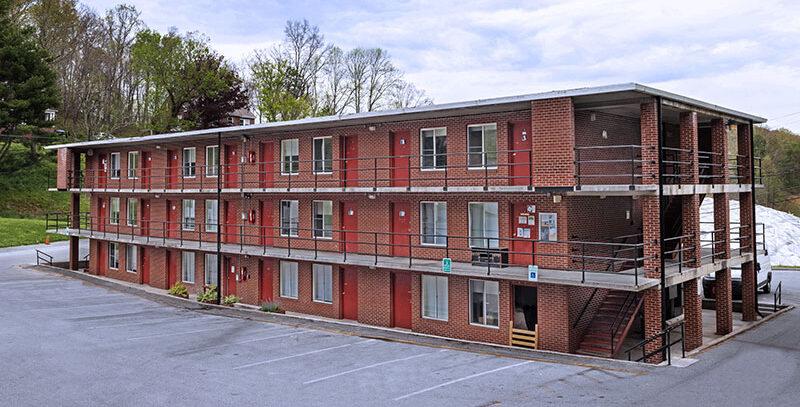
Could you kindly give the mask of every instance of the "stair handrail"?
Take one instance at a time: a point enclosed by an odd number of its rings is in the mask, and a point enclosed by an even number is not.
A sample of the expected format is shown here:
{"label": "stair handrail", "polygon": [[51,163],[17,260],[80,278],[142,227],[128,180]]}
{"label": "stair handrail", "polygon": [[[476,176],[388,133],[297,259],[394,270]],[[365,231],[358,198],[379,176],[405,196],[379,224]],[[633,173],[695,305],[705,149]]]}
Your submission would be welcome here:
{"label": "stair handrail", "polygon": [[37,265],[40,265],[40,261],[45,261],[48,265],[52,266],[53,264],[53,256],[46,253],[38,249],[35,249],[36,254],[37,258],[36,257]]}
{"label": "stair handrail", "polygon": [[[649,358],[654,355],[667,351],[667,361],[670,366],[671,364],[671,347],[679,343],[681,344],[682,357],[685,358],[686,354],[685,343],[684,341],[685,333],[684,329],[685,321],[680,321],[655,334],[648,338],[644,339],[635,345],[627,349],[626,352],[628,361],[632,361],[631,352],[640,348],[642,349],[642,356],[634,361],[636,362],[640,362]],[[662,339],[662,345],[650,352],[645,352],[645,346],[658,339]],[[681,334],[678,340],[672,341],[671,336],[672,332],[679,327],[680,327]]]}
{"label": "stair handrail", "polygon": [[614,355],[615,353],[615,337],[618,331],[622,324],[622,320],[627,313],[631,306],[635,303],[636,295],[635,293],[628,293],[623,303],[620,307],[616,314],[613,322],[609,329],[611,336],[610,335],[611,347],[611,354]]}
{"label": "stair handrail", "polygon": [[595,296],[598,290],[598,288],[594,288],[590,297],[583,306],[579,314],[572,327],[575,328],[578,326],[585,313],[588,308],[589,304],[591,303]]}

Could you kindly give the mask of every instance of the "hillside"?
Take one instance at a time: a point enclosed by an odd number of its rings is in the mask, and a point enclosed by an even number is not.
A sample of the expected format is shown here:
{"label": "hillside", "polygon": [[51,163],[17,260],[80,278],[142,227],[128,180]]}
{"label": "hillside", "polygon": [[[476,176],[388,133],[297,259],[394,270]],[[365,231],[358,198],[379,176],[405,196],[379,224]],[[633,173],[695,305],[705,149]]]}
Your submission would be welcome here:
{"label": "hillside", "polygon": [[44,157],[37,162],[0,175],[0,217],[13,218],[43,218],[46,212],[61,211],[67,211],[69,207],[69,197],[67,193],[61,192],[48,192],[48,179],[56,175],[56,166],[53,158]]}

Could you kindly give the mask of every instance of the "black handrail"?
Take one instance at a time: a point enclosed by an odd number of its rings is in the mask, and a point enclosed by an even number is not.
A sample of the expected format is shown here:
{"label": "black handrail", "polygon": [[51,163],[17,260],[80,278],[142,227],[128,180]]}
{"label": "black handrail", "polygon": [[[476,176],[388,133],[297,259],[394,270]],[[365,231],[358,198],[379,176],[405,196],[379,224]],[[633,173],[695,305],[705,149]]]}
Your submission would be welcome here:
{"label": "black handrail", "polygon": [[[684,320],[668,327],[660,332],[650,337],[643,340],[626,350],[627,360],[632,361],[632,352],[641,348],[642,356],[633,361],[638,362],[649,359],[652,356],[666,352],[667,365],[671,365],[672,347],[680,342],[681,346],[682,357],[685,358],[685,344],[684,339],[685,335]],[[649,343],[661,339],[661,345],[654,350],[647,352],[646,347]],[[672,332],[680,327],[680,337],[676,340],[672,341]]]}
{"label": "black handrail", "polygon": [[778,306],[782,305],[782,282],[783,281],[779,282],[776,288],[773,293],[773,312],[777,312]]}
{"label": "black handrail", "polygon": [[576,328],[579,324],[590,304],[592,302],[598,291],[598,288],[594,288],[591,295],[582,308],[572,327]]}
{"label": "black handrail", "polygon": [[35,249],[36,255],[36,259],[37,265],[40,265],[40,262],[45,262],[52,267],[53,263],[53,256],[50,255],[38,249]]}
{"label": "black handrail", "polygon": [[614,320],[609,328],[610,336],[611,354],[615,355],[615,346],[616,336],[631,307],[634,306],[637,299],[637,294],[632,292],[627,294],[624,301],[621,305],[614,318]]}

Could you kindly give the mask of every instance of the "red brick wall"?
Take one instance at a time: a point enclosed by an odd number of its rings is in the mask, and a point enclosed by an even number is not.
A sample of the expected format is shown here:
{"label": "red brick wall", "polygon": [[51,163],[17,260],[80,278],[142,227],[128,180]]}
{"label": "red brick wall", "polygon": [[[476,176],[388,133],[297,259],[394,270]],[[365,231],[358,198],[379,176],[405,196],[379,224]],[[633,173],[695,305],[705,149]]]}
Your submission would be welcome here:
{"label": "red brick wall", "polygon": [[552,187],[571,186],[575,185],[574,172],[574,160],[575,130],[574,108],[571,98],[560,98],[532,101],[532,118],[533,160],[534,164],[533,173],[534,182],[535,186]]}
{"label": "red brick wall", "polygon": [[[575,112],[575,147],[634,145],[640,144],[640,124],[639,119],[599,112],[581,110]],[[640,174],[640,169],[632,168],[630,162],[616,162],[614,163],[581,163],[580,168],[581,175],[614,175],[606,177],[584,177],[580,179],[581,184],[631,184],[631,173]],[[591,160],[630,160],[639,156],[641,150],[633,148],[612,148],[608,149],[584,149],[576,154],[576,160],[582,161]],[[602,137],[605,131],[606,138]]]}

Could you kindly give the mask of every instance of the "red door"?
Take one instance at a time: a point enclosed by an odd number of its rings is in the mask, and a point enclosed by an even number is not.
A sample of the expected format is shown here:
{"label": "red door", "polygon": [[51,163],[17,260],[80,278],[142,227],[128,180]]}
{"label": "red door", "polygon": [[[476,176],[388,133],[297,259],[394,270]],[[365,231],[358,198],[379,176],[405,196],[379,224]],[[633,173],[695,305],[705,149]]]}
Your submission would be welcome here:
{"label": "red door", "polygon": [[108,168],[108,160],[106,154],[101,154],[98,158],[97,181],[97,188],[106,188],[107,184]]}
{"label": "red door", "polygon": [[272,215],[272,206],[270,201],[260,201],[260,219],[261,221],[260,226],[261,245],[266,246],[272,246],[274,233]]}
{"label": "red door", "polygon": [[177,238],[179,234],[180,220],[179,213],[180,209],[178,203],[175,201],[167,200],[166,203],[167,217],[166,232],[168,238]]}
{"label": "red door", "polygon": [[341,289],[342,317],[343,319],[358,320],[358,270],[351,268],[343,268],[341,274],[342,278]]}
{"label": "red door", "polygon": [[358,145],[356,136],[347,136],[343,138],[341,146],[342,151],[341,155],[344,159],[343,165],[342,184],[345,187],[351,187],[358,186],[359,172],[359,163],[357,159],[358,155]]}
{"label": "red door", "polygon": [[260,302],[268,302],[273,300],[273,275],[272,266],[273,262],[261,260],[259,261],[260,273],[260,287],[259,296]]}
{"label": "red door", "polygon": [[237,149],[236,146],[225,145],[225,158],[223,171],[225,175],[225,188],[237,188],[239,170]]}
{"label": "red door", "polygon": [[143,246],[139,246],[140,256],[140,263],[139,267],[141,271],[141,283],[146,285],[150,282],[149,259],[149,251]]}
{"label": "red door", "polygon": [[142,199],[141,204],[141,219],[140,232],[142,236],[149,236],[150,216],[150,201]]}
{"label": "red door", "polygon": [[345,244],[344,251],[349,252],[358,252],[358,242],[359,238],[358,229],[358,202],[343,202],[341,206],[341,222]]}
{"label": "red door", "polygon": [[392,203],[392,255],[399,257],[410,257],[410,249],[409,245],[411,241],[410,238],[410,205],[407,203]]}
{"label": "red door", "polygon": [[238,271],[239,271],[237,266],[230,257],[225,257],[224,264],[224,274],[225,278],[223,295],[226,296],[232,295],[236,295],[237,291],[236,282],[236,276]]}
{"label": "red door", "polygon": [[168,161],[168,169],[167,167],[168,174],[167,185],[167,189],[173,189],[177,188],[178,182],[179,173],[180,165],[178,153],[173,150],[167,151]]}
{"label": "red door", "polygon": [[275,169],[274,148],[274,142],[265,142],[261,144],[261,162],[259,166],[261,188],[270,188],[274,186],[274,173]]}
{"label": "red door", "polygon": [[410,137],[408,131],[402,131],[391,134],[391,153],[392,157],[391,162],[392,173],[391,178],[392,179],[391,186],[395,186],[406,187],[410,185]]}
{"label": "red door", "polygon": [[402,328],[411,329],[412,312],[411,295],[411,275],[407,273],[392,273],[392,326]]}
{"label": "red door", "polygon": [[238,240],[239,231],[237,218],[235,208],[235,203],[228,201],[224,201],[224,217],[225,215],[223,234],[224,232],[223,242],[230,243],[236,243]]}
{"label": "red door", "polygon": [[[527,205],[524,203],[516,203],[511,205],[510,224],[510,228],[512,235],[510,263],[520,265],[531,265],[533,260],[531,254],[534,249],[533,240],[538,238],[538,230],[535,224],[535,213],[531,213],[527,212]],[[527,231],[525,236],[529,233],[529,237],[518,236],[517,234],[520,230]],[[520,221],[525,219],[525,224]]]}
{"label": "red door", "polygon": [[151,152],[144,151],[142,152],[141,175],[141,188],[145,189],[149,189],[151,184],[151,180],[152,156]]}
{"label": "red door", "polygon": [[167,288],[171,288],[177,283],[178,279],[178,272],[177,255],[172,250],[166,250],[167,262]]}
{"label": "red door", "polygon": [[108,242],[99,242],[98,246],[98,254],[97,252],[98,260],[98,264],[97,275],[102,276],[106,274],[107,264],[107,248]]}
{"label": "red door", "polygon": [[532,144],[531,140],[530,123],[526,122],[516,122],[510,124],[511,129],[510,133],[511,139],[509,144],[512,150],[509,154],[509,171],[511,185],[532,185],[531,176],[531,148]]}
{"label": "red door", "polygon": [[97,209],[96,230],[100,232],[104,232],[105,230],[106,216],[105,218],[106,210],[106,205],[104,199],[98,196],[97,203]]}

